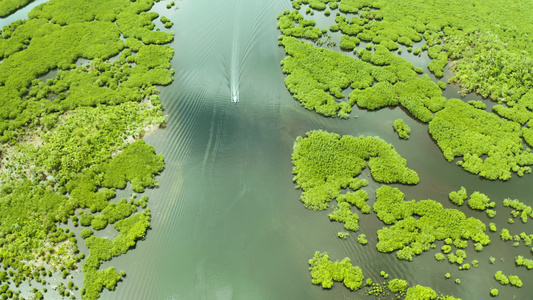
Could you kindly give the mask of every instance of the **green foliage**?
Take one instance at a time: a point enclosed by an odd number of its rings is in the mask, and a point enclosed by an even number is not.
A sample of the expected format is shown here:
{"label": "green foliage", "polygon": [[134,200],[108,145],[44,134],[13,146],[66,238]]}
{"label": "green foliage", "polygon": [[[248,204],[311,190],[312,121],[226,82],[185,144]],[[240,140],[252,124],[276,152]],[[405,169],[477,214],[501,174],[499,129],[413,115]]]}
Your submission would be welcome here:
{"label": "green foliage", "polygon": [[364,234],[360,234],[358,237],[358,242],[362,245],[366,245],[368,242],[366,238],[366,235]]}
{"label": "green foliage", "polygon": [[93,235],[94,233],[94,231],[88,228],[84,228],[80,233],[80,236],[84,239],[85,239]]}
{"label": "green foliage", "polygon": [[517,266],[524,266],[529,270],[533,268],[533,259],[527,259],[520,255],[515,258],[515,262]]}
{"label": "green foliage", "polygon": [[453,191],[449,193],[449,199],[455,204],[459,206],[463,205],[465,199],[466,201],[467,197],[467,192],[465,187],[464,189],[463,185],[459,191]]}
{"label": "green foliage", "polygon": [[283,72],[289,74],[285,80],[286,86],[296,99],[301,102],[304,107],[326,116],[335,116],[339,110],[345,114],[350,114],[352,104],[350,105],[343,104],[342,106],[335,102],[335,98],[345,98],[341,91],[351,85],[354,86],[358,85],[370,86],[374,80],[370,75],[372,67],[361,61],[352,59],[334,51],[327,49],[317,48],[305,43],[300,42],[296,39],[284,35],[279,44],[283,45],[288,55],[281,63]]}
{"label": "green foliage", "polygon": [[[24,264],[30,270],[43,262],[55,268],[66,266],[69,271],[77,267],[74,255],[79,251],[74,236],[57,227],[60,222],[65,222],[79,208],[90,208],[92,212],[105,210],[109,199],[114,196],[114,190],[100,189],[102,173],[87,170],[109,160],[113,152],[123,149],[143,132],[148,125],[161,124],[164,120],[153,84],[168,84],[172,79],[169,62],[172,55],[172,49],[147,44],[168,42],[173,39],[173,34],[152,32],[154,14],[144,12],[151,8],[151,1],[66,1],[51,0],[31,11],[29,20],[18,21],[4,28],[0,42],[0,142],[15,142],[26,134],[31,135],[41,130],[42,146],[29,147],[15,146],[14,156],[24,157],[23,164],[36,170],[19,176],[14,172],[17,166],[4,164],[2,176],[2,211],[0,231],[8,235],[10,242],[2,248],[4,267],[16,269],[14,282],[18,286],[24,278],[31,280],[35,275],[22,275],[18,270]],[[80,217],[80,222],[84,227],[102,220],[84,212]],[[124,47],[120,33],[126,38],[128,47],[116,62],[110,63],[107,59],[118,54]],[[94,276],[109,288],[114,288],[114,284],[105,278],[111,271],[99,272],[105,276]],[[36,78],[58,68],[57,76],[44,82]],[[153,54],[141,50],[141,56],[132,56],[131,50],[138,52],[144,47],[150,47],[150,51],[158,54],[155,64]],[[78,67],[72,64],[80,58],[93,60],[88,66]],[[83,229],[82,237],[89,239],[91,230]],[[97,294],[87,294],[84,299],[95,299]],[[70,273],[65,268],[62,273],[63,277]],[[0,9],[8,8],[4,0]],[[129,65],[125,58],[138,65]],[[140,177],[145,175],[141,168]],[[25,174],[32,179],[24,179]]]}
{"label": "green foliage", "polygon": [[503,204],[505,207],[509,207],[514,209],[515,210],[517,215],[513,215],[513,217],[517,217],[519,213],[523,223],[527,223],[529,216],[529,218],[533,218],[533,208],[530,206],[522,202],[517,199],[512,200],[509,198],[507,198],[503,200]]}
{"label": "green foliage", "polygon": [[107,220],[99,215],[92,220],[91,225],[95,230],[101,230],[105,228],[108,224]]}
{"label": "green foliage", "polygon": [[357,214],[351,212],[350,208],[352,208],[350,204],[346,202],[341,202],[336,206],[330,214],[328,214],[330,220],[335,221],[341,222],[345,224],[344,226],[347,230],[356,231],[359,229],[359,223],[358,225],[359,217]]}
{"label": "green foliage", "polygon": [[332,262],[326,252],[322,253],[317,251],[314,256],[309,262],[312,279],[312,283],[316,285],[322,285],[322,287],[328,289],[333,286],[333,281],[343,282],[346,287],[354,291],[355,291],[361,288],[364,277],[361,269],[356,266],[352,266],[350,259],[347,257],[340,261]]}
{"label": "green foliage", "polygon": [[[119,54],[124,48],[124,43],[121,39],[121,34],[130,41],[135,38],[147,44],[161,44],[170,42],[173,38],[173,34],[153,31],[153,19],[157,17],[157,13],[146,13],[151,7],[152,1],[134,2],[122,0],[105,1],[101,0],[89,2],[77,0],[62,1],[54,0],[38,6],[29,13],[30,20],[17,21],[3,31],[0,47],[0,93],[3,97],[0,101],[0,142],[14,142],[22,137],[24,131],[16,130],[26,126],[38,123],[42,115],[46,128],[51,129],[53,119],[47,118],[47,114],[69,110],[82,106],[93,106],[99,103],[118,103],[140,99],[142,95],[141,87],[148,87],[154,84],[168,84],[172,79],[166,63],[153,70],[149,70],[142,66],[130,66],[122,59],[113,63],[111,72],[101,72],[97,69],[84,69],[73,64],[80,58],[93,60],[93,65]],[[58,76],[45,83],[36,79],[54,69],[60,69]],[[127,81],[131,71],[137,77],[143,77],[145,81],[120,85],[120,81]]]}
{"label": "green foliage", "polygon": [[144,195],[139,200],[135,200],[134,199],[133,204],[142,208],[146,208],[147,206],[148,196]]}
{"label": "green foliage", "polygon": [[[415,117],[425,122],[429,122],[433,117],[433,112],[442,109],[445,100],[439,87],[427,77],[419,78],[414,71],[414,66],[406,60],[391,53],[388,48],[382,45],[376,45],[374,53],[362,49],[359,53],[361,60],[354,59],[343,54],[327,49],[317,48],[308,43],[300,42],[290,34],[286,34],[282,31],[283,35],[279,41],[279,45],[283,45],[288,56],[281,62],[283,72],[288,74],[285,83],[290,92],[306,108],[326,116],[333,116],[337,115],[342,118],[347,118],[354,104],[372,110],[400,104],[410,111]],[[348,25],[342,17],[337,17],[340,30],[345,34],[341,40],[341,47],[345,49],[352,49],[359,41],[347,35],[352,34],[353,26],[361,26],[357,24]],[[334,98],[345,98],[341,91],[349,86],[355,90],[350,94],[348,102],[337,103]],[[360,32],[357,39],[365,39]],[[372,86],[375,80],[379,82]]]}
{"label": "green foliage", "polygon": [[[79,219],[81,224],[86,226],[92,224],[95,229],[101,229],[109,223],[115,223],[115,228],[121,233],[116,239],[116,243],[110,248],[94,248],[91,243],[106,239],[95,237],[91,229],[86,228],[82,230],[81,237],[85,239],[90,251],[87,262],[93,269],[83,269],[87,294],[83,299],[96,299],[102,287],[113,288],[116,283],[111,269],[104,271],[98,269],[101,262],[124,253],[135,244],[134,241],[143,237],[149,224],[149,211],[129,217],[138,208],[124,200],[109,204],[108,200],[116,194],[113,190],[101,189],[102,180],[111,174],[115,174],[131,162],[142,161],[149,163],[153,161],[160,161],[153,148],[142,141],[132,144],[108,162],[93,166],[72,178],[66,186],[70,196],[56,194],[50,186],[36,185],[28,179],[21,181],[13,181],[13,190],[3,188],[0,193],[1,223],[0,231],[8,235],[10,242],[1,244],[5,267],[22,270],[18,274],[23,274],[22,266],[28,264],[27,271],[37,268],[34,262],[44,261],[53,266],[60,266],[63,278],[77,267],[75,257],[78,250],[74,234],[57,226],[59,222],[67,222],[69,217],[74,216],[76,209],[90,207],[93,212],[103,211],[95,217],[91,213],[82,212]],[[153,177],[161,166],[145,166],[136,170],[136,174],[141,178]],[[34,275],[25,275],[20,278],[34,279]],[[148,183],[142,182],[141,186]]]}
{"label": "green foliage", "polygon": [[435,255],[435,259],[438,261],[444,261],[446,258],[444,254],[440,253],[436,253]]}
{"label": "green foliage", "polygon": [[[521,132],[519,124],[501,119],[496,116],[485,111],[479,110],[457,99],[451,99],[446,102],[445,108],[437,113],[429,125],[429,132],[437,142],[447,160],[451,161],[458,156],[463,156],[463,160],[457,163],[467,171],[492,180],[508,180],[511,176],[511,171],[515,172],[520,176],[531,171],[529,165],[533,164],[533,155],[529,150],[523,151]],[[484,159],[480,158],[484,155],[488,156]]]}
{"label": "green foliage", "polygon": [[82,226],[91,226],[92,221],[94,218],[95,217],[91,214],[82,212],[80,215],[80,222]]}
{"label": "green foliage", "polygon": [[[464,260],[467,256],[465,251],[460,249],[455,252],[456,253],[451,253],[447,255],[448,261],[453,264],[457,264],[459,265],[463,264]],[[468,267],[469,269],[469,266]]]}
{"label": "green foliage", "polygon": [[521,287],[523,284],[519,277],[515,275],[510,275],[508,276],[509,282],[510,284],[517,287]]}
{"label": "green foliage", "polygon": [[484,102],[477,100],[469,100],[471,101],[467,101],[467,103],[474,107],[474,108],[484,110],[486,109],[486,104]]}
{"label": "green foliage", "polygon": [[[393,225],[378,230],[378,238],[377,249],[381,252],[392,252],[398,249],[397,258],[411,260],[412,257],[430,249],[432,243],[436,240],[455,239],[455,247],[466,247],[466,240],[470,239],[482,245],[487,245],[490,241],[489,237],[484,233],[486,226],[480,220],[473,218],[466,218],[463,213],[455,209],[444,209],[442,204],[432,200],[410,201],[404,201],[405,195],[398,189],[384,185],[376,191],[376,201],[373,208],[380,220],[387,224]],[[446,252],[450,250],[442,248]]]}
{"label": "green foliage", "polygon": [[[322,36],[322,32],[319,29],[315,27],[316,22],[313,20],[307,20],[296,10],[281,14],[278,17],[278,21],[277,25],[281,32],[286,36],[296,37],[300,37],[313,40],[315,41]],[[294,26],[296,22],[299,26]]]}
{"label": "green foliage", "polygon": [[509,284],[509,280],[507,276],[502,273],[501,271],[497,271],[497,272],[494,276],[495,279],[501,283],[499,284],[505,285]]}
{"label": "green foliage", "polygon": [[[321,209],[327,209],[329,201],[340,196],[340,190],[352,184],[357,185],[359,181],[355,178],[366,166],[366,159],[374,180],[386,183],[398,182],[406,184],[415,184],[419,182],[418,174],[406,167],[406,161],[395,151],[393,147],[379,138],[343,136],[342,138],[337,134],[320,131],[312,131],[307,133],[307,138],[298,137],[295,142],[292,155],[294,180],[302,192],[301,200],[307,208],[316,210]],[[338,206],[339,212],[349,210],[349,204],[344,201],[353,203],[364,211],[368,195],[360,191],[341,197]]]}
{"label": "green foliage", "polygon": [[338,232],[338,237],[342,239],[347,239],[349,235],[349,232]]}
{"label": "green foliage", "polygon": [[388,286],[388,287],[391,292],[398,293],[404,293],[407,289],[408,286],[407,281],[400,279],[393,279],[389,281]]}
{"label": "green foliage", "polygon": [[469,200],[468,201],[468,206],[473,209],[480,210],[484,210],[488,208],[492,208],[495,206],[495,202],[490,202],[490,199],[485,194],[475,191],[477,192],[472,193]]}
{"label": "green foliage", "polygon": [[400,138],[404,139],[408,139],[410,134],[410,127],[402,120],[404,119],[398,119],[394,121],[393,126],[394,130],[398,133]]}
{"label": "green foliage", "polygon": [[[48,171],[53,173],[58,181],[62,179],[71,179],[73,175],[90,166],[108,160],[111,156],[111,152],[116,149],[123,149],[127,143],[117,141],[125,140],[130,136],[139,136],[147,125],[162,122],[163,118],[159,109],[151,107],[146,103],[142,104],[129,102],[114,106],[103,106],[78,108],[60,122],[60,127],[55,130],[43,135],[44,145],[33,150],[33,154],[36,164],[41,165]],[[134,118],[132,122],[129,118]]]}
{"label": "green foliage", "polygon": [[447,53],[443,52],[439,53],[437,58],[433,59],[428,65],[428,69],[434,73],[436,77],[440,78],[444,76],[444,72],[443,74],[444,69],[448,62],[448,57]]}
{"label": "green foliage", "polygon": [[353,50],[359,44],[359,40],[357,38],[343,34],[341,37],[340,46],[341,49],[346,50]]}
{"label": "green foliage", "polygon": [[[367,191],[362,190],[358,190],[355,192],[348,192],[344,194],[339,195],[336,199],[339,203],[343,202],[347,202],[355,206],[360,209],[362,213],[367,214],[372,212],[372,207],[366,203],[369,198]],[[360,181],[359,182],[353,181],[349,185],[351,189],[357,189]]]}
{"label": "green foliage", "polygon": [[32,0],[4,0],[0,2],[0,18],[2,18],[6,17],[17,10],[23,7],[32,2],[34,1]]}
{"label": "green foliage", "polygon": [[[462,33],[449,39],[449,50],[455,52],[453,55],[461,58],[454,66],[455,75],[452,81],[459,81],[469,91],[475,91],[485,97],[490,97],[494,100],[522,102],[522,97],[531,89],[532,83],[530,76],[526,75],[530,72],[532,64],[530,55],[523,55],[523,47],[532,47],[526,43],[516,48],[511,47],[502,40],[508,39],[510,35],[503,32],[498,33],[482,31],[467,33]],[[469,42],[471,47],[460,49]],[[511,110],[515,110],[513,102],[510,103]],[[500,15],[504,15],[503,11],[499,9]],[[459,48],[455,44],[460,44]]]}
{"label": "green foliage", "polygon": [[104,170],[103,185],[110,188],[125,188],[127,180],[132,183],[132,187],[135,192],[144,192],[144,187],[153,187],[157,186],[157,182],[152,177],[158,174],[164,169],[164,161],[162,155],[155,155],[155,149],[142,140],[139,140],[129,145],[121,154],[116,156],[108,165],[103,167]]}
{"label": "green foliage", "polygon": [[424,287],[419,285],[417,285],[408,289],[407,290],[405,300],[431,300],[437,298],[437,293],[432,289],[428,287]]}
{"label": "green foliage", "polygon": [[492,297],[493,296],[494,297],[498,295],[499,293],[498,289],[493,289],[495,288],[491,289],[490,293]]}
{"label": "green foliage", "polygon": [[114,227],[120,233],[115,239],[111,240],[99,237],[91,236],[86,239],[86,244],[90,251],[88,256],[83,266],[85,291],[81,294],[83,299],[97,299],[103,287],[113,291],[121,277],[113,266],[104,270],[99,270],[100,265],[105,261],[109,260],[113,257],[123,254],[136,245],[136,241],[144,237],[150,224],[150,210],[132,215],[115,223]]}
{"label": "green foliage", "polygon": [[513,239],[513,238],[510,234],[508,230],[508,229],[503,228],[500,233],[501,240],[504,241],[509,241]]}

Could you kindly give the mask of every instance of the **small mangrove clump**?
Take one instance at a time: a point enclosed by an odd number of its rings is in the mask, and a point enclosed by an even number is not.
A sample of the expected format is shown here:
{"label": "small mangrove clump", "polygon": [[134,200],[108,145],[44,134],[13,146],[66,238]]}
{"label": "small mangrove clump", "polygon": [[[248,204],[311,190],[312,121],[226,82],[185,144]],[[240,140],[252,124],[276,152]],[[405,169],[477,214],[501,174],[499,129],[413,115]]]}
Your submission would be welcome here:
{"label": "small mangrove clump", "polygon": [[398,134],[401,139],[408,139],[410,135],[410,127],[402,120],[404,119],[398,119],[394,121],[393,126],[394,129]]}

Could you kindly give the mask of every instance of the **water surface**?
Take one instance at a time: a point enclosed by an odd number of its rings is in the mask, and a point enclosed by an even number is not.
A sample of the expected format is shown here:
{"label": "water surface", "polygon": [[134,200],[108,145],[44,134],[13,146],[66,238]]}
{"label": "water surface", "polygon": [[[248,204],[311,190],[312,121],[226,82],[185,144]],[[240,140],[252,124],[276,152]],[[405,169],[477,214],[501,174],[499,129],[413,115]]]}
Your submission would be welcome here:
{"label": "water surface", "polygon": [[[446,196],[449,192],[465,186],[469,193],[479,189],[498,203],[495,221],[499,228],[509,228],[512,234],[533,232],[528,224],[507,225],[510,210],[500,205],[505,197],[518,198],[530,204],[529,188],[533,183],[532,174],[503,183],[483,180],[446,161],[427,131],[427,126],[412,119],[403,108],[387,108],[376,112],[354,109],[349,120],[325,118],[299,106],[286,89],[280,63],[286,53],[277,44],[276,15],[290,7],[290,2],[282,0],[235,0],[229,1],[185,0],[175,3],[178,8],[166,9],[166,2],[155,3],[154,10],[170,18],[173,22],[175,56],[172,63],[176,71],[174,83],[162,89],[161,96],[168,119],[168,127],[153,133],[145,139],[165,156],[166,169],[158,179],[161,188],[147,191],[152,217],[152,228],[135,249],[105,265],[125,270],[129,276],[112,292],[103,291],[102,299],[365,299],[364,291],[353,293],[338,283],[329,291],[311,284],[307,261],[317,251],[327,251],[332,259],[341,259],[347,256],[371,278],[378,281],[380,271],[384,270],[391,276],[406,279],[410,283],[430,286],[439,292],[467,299],[489,299],[490,287],[499,288],[501,299],[527,299],[532,290],[526,269],[513,267],[514,256],[521,254],[531,259],[527,246],[512,247],[510,243],[501,243],[497,233],[490,233],[492,242],[482,253],[475,253],[470,244],[466,263],[477,258],[481,267],[462,272],[446,262],[438,263],[433,257],[435,250],[420,255],[411,262],[399,261],[392,255],[377,252],[375,231],[384,225],[373,215],[361,215],[360,230],[345,241],[337,238],[337,231],[343,231],[343,224],[330,222],[326,211],[316,212],[305,209],[292,182],[291,152],[294,139],[310,130],[322,129],[342,134],[378,136],[393,144],[401,155],[408,160],[408,166],[417,171],[421,179],[418,186],[401,187],[409,199],[435,199],[452,208]],[[525,285],[521,289],[501,286],[491,276],[498,270],[520,276]],[[412,129],[409,141],[400,140],[391,128],[396,118],[403,118]],[[417,59],[405,51],[401,54],[418,66],[425,66],[429,60],[426,54]],[[366,169],[361,176],[371,181],[366,189],[374,202],[374,192],[380,185],[370,179]],[[486,215],[463,207],[463,211],[488,223]],[[365,233],[370,243],[363,247],[356,242],[358,233]],[[317,12],[313,18],[327,25],[334,17],[334,11],[329,19]],[[458,87],[450,86],[445,92],[446,97],[457,97]],[[239,91],[239,103],[231,103],[232,91]],[[497,264],[489,265],[488,256],[496,256]],[[444,280],[445,272],[452,273],[452,279]],[[461,278],[460,286],[453,282],[454,278]]]}
{"label": "water surface", "polygon": [[[361,266],[365,274],[377,281],[381,270],[415,284],[431,286],[439,292],[467,299],[488,299],[491,286],[499,288],[501,297],[523,299],[533,290],[527,287],[528,274],[525,268],[514,268],[514,255],[530,256],[528,247],[501,243],[497,234],[489,234],[493,242],[479,254],[469,245],[467,263],[476,258],[481,266],[464,272],[446,262],[438,263],[433,257],[435,250],[422,254],[411,262],[398,261],[394,256],[377,252],[375,231],[384,225],[373,215],[360,217],[361,230],[346,241],[337,238],[337,232],[343,230],[342,224],[330,222],[326,213],[306,210],[298,199],[300,194],[292,182],[291,152],[294,139],[310,130],[323,129],[343,134],[378,136],[393,144],[401,155],[408,160],[408,166],[419,173],[422,182],[415,187],[401,187],[409,199],[435,199],[452,208],[446,194],[463,186],[470,192],[480,190],[499,203],[507,196],[529,202],[528,188],[533,177],[515,178],[506,183],[483,180],[446,161],[427,131],[427,126],[412,119],[405,110],[398,108],[369,112],[355,108],[349,120],[325,118],[302,108],[287,91],[279,64],[285,55],[283,49],[277,46],[276,16],[290,5],[289,1],[237,0],[222,3],[202,0],[177,2],[179,9],[168,11],[160,4],[154,8],[174,21],[175,42],[171,45],[177,50],[172,66],[176,69],[175,83],[162,89],[162,98],[168,119],[168,127],[146,138],[165,158],[167,168],[159,178],[160,188],[149,192],[154,222],[145,242],[139,243],[137,249],[112,263],[130,273],[112,297],[118,299],[309,299],[366,298],[363,291],[353,293],[338,283],[330,291],[311,285],[307,262],[316,250],[327,251],[333,259],[351,258],[353,263]],[[525,285],[520,289],[500,286],[491,276],[498,270],[520,276]],[[499,204],[496,220],[499,229],[505,226],[515,233],[530,229],[527,225],[505,223],[510,211]],[[396,118],[403,118],[412,129],[411,140],[401,141],[391,128]],[[417,59],[405,51],[401,54],[418,66],[430,61],[425,53]],[[230,103],[231,90],[237,86],[240,92],[240,103]],[[355,241],[359,233],[366,233],[370,243],[363,247]],[[484,214],[462,208],[466,214],[490,222]],[[446,97],[458,97],[458,89],[452,86],[445,91]],[[377,183],[372,182],[367,188],[373,200]],[[498,258],[495,265],[488,264],[489,255]],[[446,272],[452,273],[452,280],[443,279]],[[453,282],[454,278],[461,278],[460,286]],[[314,19],[326,18],[317,12]],[[361,176],[369,179],[368,169]]]}

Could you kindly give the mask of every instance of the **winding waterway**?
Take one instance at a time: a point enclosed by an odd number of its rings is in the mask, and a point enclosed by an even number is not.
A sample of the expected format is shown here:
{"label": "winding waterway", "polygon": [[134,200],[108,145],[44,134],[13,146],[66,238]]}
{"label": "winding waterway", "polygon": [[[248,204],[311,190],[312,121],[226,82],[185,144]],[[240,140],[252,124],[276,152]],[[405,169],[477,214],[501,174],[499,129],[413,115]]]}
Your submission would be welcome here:
{"label": "winding waterway", "polygon": [[[509,228],[512,234],[533,233],[532,227],[518,221],[512,225],[507,224],[510,210],[501,206],[503,198],[517,198],[531,205],[530,188],[533,184],[533,175],[514,177],[506,183],[483,180],[446,161],[427,131],[427,125],[420,124],[399,108],[369,112],[355,108],[349,120],[324,118],[299,106],[286,89],[280,63],[286,53],[277,44],[276,15],[290,7],[290,0],[232,0],[228,1],[184,0],[176,3],[177,8],[167,9],[164,2],[156,3],[153,10],[173,20],[175,58],[172,63],[176,71],[174,83],[161,89],[161,98],[168,116],[168,127],[148,135],[145,140],[165,156],[166,169],[158,179],[160,187],[146,192],[152,214],[152,228],[145,239],[126,255],[116,258],[109,264],[127,272],[128,276],[113,292],[104,291],[102,299],[360,299],[366,297],[364,291],[353,293],[338,283],[329,291],[311,284],[307,261],[317,251],[327,251],[332,259],[352,258],[352,263],[361,267],[365,275],[379,281],[379,274],[382,269],[394,277],[406,279],[409,283],[430,286],[439,292],[466,299],[488,299],[491,286],[500,289],[500,299],[528,299],[533,291],[528,272],[524,267],[516,268],[513,262],[516,255],[531,256],[529,248],[501,242],[498,233],[489,233],[492,241],[482,253],[475,253],[470,244],[466,263],[477,258],[480,267],[460,272],[456,265],[436,261],[433,256],[436,250],[418,256],[411,262],[398,261],[394,255],[377,253],[375,232],[384,225],[373,215],[361,215],[360,231],[345,240],[337,239],[337,232],[343,230],[342,224],[329,222],[326,211],[316,212],[304,208],[292,181],[291,153],[294,140],[310,130],[321,129],[342,134],[378,136],[391,143],[421,178],[418,186],[400,187],[409,199],[434,199],[451,208],[447,194],[465,185],[469,193],[477,190],[487,194],[497,205],[498,214],[494,220],[499,228]],[[524,282],[523,288],[503,287],[491,277],[498,270],[519,276]],[[409,141],[400,140],[392,129],[392,122],[401,117],[413,129]],[[370,179],[366,169],[361,176],[369,179],[370,204],[379,185]],[[461,211],[489,223],[485,213],[471,211],[465,205]],[[403,54],[418,66],[430,62],[424,52],[422,60]],[[356,242],[359,232],[367,235],[370,244],[362,246]],[[452,86],[445,91],[445,97],[457,96],[457,88]],[[239,103],[232,103],[231,96],[235,90],[239,95]],[[489,264],[489,255],[497,258],[496,264]],[[446,272],[452,273],[452,279],[443,279]],[[462,284],[455,284],[454,278],[461,278]]]}

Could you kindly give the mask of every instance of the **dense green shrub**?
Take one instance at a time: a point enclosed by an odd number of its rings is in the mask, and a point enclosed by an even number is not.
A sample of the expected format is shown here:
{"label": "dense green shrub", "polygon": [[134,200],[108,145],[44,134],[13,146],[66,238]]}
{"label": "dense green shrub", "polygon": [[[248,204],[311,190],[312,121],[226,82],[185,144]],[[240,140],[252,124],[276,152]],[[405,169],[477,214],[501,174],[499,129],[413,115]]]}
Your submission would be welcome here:
{"label": "dense green shrub", "polygon": [[27,5],[27,4],[32,2],[34,0],[3,0],[0,7],[0,18],[3,18],[9,15],[19,9]]}
{"label": "dense green shrub", "polygon": [[366,235],[364,234],[360,234],[358,237],[358,242],[362,245],[366,245],[368,242],[367,238],[366,240]]}
{"label": "dense green shrub", "polygon": [[[130,40],[136,38],[147,44],[162,44],[170,42],[173,38],[173,34],[153,31],[154,25],[151,21],[159,15],[145,12],[150,9],[153,2],[144,1],[133,4],[125,0],[102,1],[91,1],[90,5],[83,1],[71,0],[67,2],[54,0],[38,6],[29,13],[30,20],[17,21],[11,30],[4,30],[0,46],[0,58],[4,58],[0,66],[0,92],[4,97],[0,101],[1,112],[0,117],[0,142],[15,141],[21,138],[18,128],[37,122],[40,116],[59,111],[69,110],[79,106],[86,106],[102,103],[113,102],[110,98],[119,99],[120,102],[138,100],[143,93],[138,88],[154,84],[167,84],[173,79],[166,65],[159,66],[154,70],[148,70],[140,66],[132,67],[124,61],[118,61],[113,65],[126,69],[138,69],[134,73],[146,80],[122,87],[119,83],[124,72],[100,74],[94,69],[84,71],[93,77],[85,76],[78,85],[69,85],[64,82],[58,82],[60,75],[45,84],[35,79],[58,67],[67,74],[80,69],[72,65],[80,58],[95,60],[105,60],[120,53],[124,48],[124,43],[120,38],[121,33]],[[101,84],[107,79],[107,90],[93,86],[99,75]],[[41,101],[56,95],[61,101]],[[74,87],[83,92],[83,97],[68,88]],[[130,90],[124,87],[135,88]]]}
{"label": "dense green shrub", "polygon": [[[29,13],[30,20],[18,21],[3,29],[0,41],[0,142],[14,142],[40,131],[41,142],[13,146],[10,156],[25,158],[19,162],[32,180],[25,179],[13,164],[4,165],[1,180],[2,189],[0,203],[18,203],[2,210],[0,231],[9,232],[4,226],[14,227],[11,245],[18,251],[3,250],[5,267],[17,269],[24,263],[28,272],[35,268],[33,261],[43,261],[54,268],[61,269],[63,278],[76,267],[78,247],[73,233],[58,228],[59,222],[66,223],[70,217],[76,223],[75,215],[77,208],[89,208],[91,213],[80,213],[80,224],[100,229],[131,214],[127,209],[110,214],[107,201],[115,195],[114,190],[103,188],[101,179],[115,175],[105,175],[123,167],[120,163],[108,164],[113,155],[124,149],[144,132],[148,126],[165,122],[154,84],[167,84],[173,80],[169,62],[174,50],[164,46],[154,46],[173,40],[173,34],[152,31],[157,13],[146,13],[152,7],[153,1],[80,1],[76,0],[62,1],[53,0],[38,6]],[[89,276],[83,295],[84,300],[97,298],[103,286],[114,288],[112,272],[98,270],[103,276],[93,276],[84,270],[84,275]],[[154,174],[148,175],[140,168],[140,180],[124,174],[125,178],[137,182],[136,189],[155,185],[152,178]],[[149,152],[140,151],[144,157],[138,162],[149,163],[155,156],[155,168],[161,170],[162,159]],[[30,280],[35,278],[18,271],[13,272],[17,287],[24,278]],[[57,76],[45,81],[36,78],[58,68]],[[89,64],[77,67],[73,64],[80,58],[90,59]],[[80,235],[87,240],[94,238],[87,227]],[[103,284],[93,290],[90,286],[95,278]],[[107,60],[121,52],[120,58],[112,63]],[[91,214],[99,211],[104,212],[96,218]],[[126,50],[120,34],[126,38]],[[138,151],[150,146],[136,146]],[[125,253],[124,247],[119,254]]]}
{"label": "dense green shrub", "polygon": [[432,289],[428,287],[424,287],[419,285],[417,285],[408,289],[407,290],[405,300],[431,300],[436,298],[437,297],[437,293]]}
{"label": "dense green shrub", "polygon": [[[157,182],[153,178],[153,176],[160,173],[164,167],[164,161],[162,155],[155,155],[154,148],[146,144],[142,139],[128,146],[119,156],[118,154],[107,166],[103,167],[104,175],[102,184],[107,187],[118,188],[125,188],[127,180],[132,183],[132,187],[135,192],[144,192],[144,187],[153,187],[157,186]],[[141,168],[144,174],[138,174]]]}
{"label": "dense green shrub", "polygon": [[[457,99],[448,100],[444,109],[438,112],[429,124],[429,132],[437,142],[447,160],[451,161],[458,156],[463,156],[463,160],[457,163],[467,171],[492,180],[508,180],[511,176],[511,171],[515,172],[520,176],[531,171],[529,165],[533,164],[533,155],[529,150],[523,151],[521,132],[519,124],[501,119],[496,116],[485,111],[479,110]],[[488,156],[484,159],[480,158],[484,155]]]}
{"label": "dense green shrub", "polygon": [[317,251],[314,256],[309,262],[312,279],[312,283],[318,285],[320,284],[324,288],[330,289],[333,285],[333,281],[343,282],[346,287],[354,291],[355,291],[361,288],[364,277],[361,269],[357,266],[352,266],[350,259],[346,257],[342,261],[332,262],[326,252],[322,253]]}
{"label": "dense green shrub", "polygon": [[524,266],[529,270],[533,268],[533,259],[527,259],[520,255],[515,258],[515,262],[517,266]]}
{"label": "dense green shrub", "polygon": [[[307,208],[318,210],[327,208],[329,201],[340,196],[340,190],[360,181],[355,178],[366,166],[367,159],[373,178],[379,182],[389,183],[398,182],[406,184],[415,184],[419,182],[418,174],[406,167],[406,161],[395,151],[393,147],[379,138],[343,136],[322,131],[312,131],[307,133],[307,138],[298,137],[295,142],[292,155],[294,180],[302,192],[301,200]],[[349,201],[364,210],[368,210],[365,200],[369,197],[363,192],[357,192],[353,194],[348,194],[340,198],[339,209],[347,210],[349,204],[343,201]]]}
{"label": "dense green shrub", "polygon": [[486,104],[484,102],[477,100],[471,100],[466,102],[471,105],[475,108],[483,110],[487,109],[486,108]]}
{"label": "dense green shrub", "polygon": [[92,230],[88,228],[84,228],[80,233],[80,236],[84,239],[88,238],[89,237],[94,234],[93,230]]}
{"label": "dense green shrub", "polygon": [[[429,122],[433,117],[433,112],[442,109],[445,100],[439,87],[427,77],[419,78],[414,71],[414,66],[405,60],[393,54],[385,47],[377,44],[375,54],[363,49],[358,53],[362,56],[362,60],[354,59],[334,51],[315,47],[308,43],[300,42],[293,37],[286,34],[280,38],[279,44],[283,46],[288,56],[281,62],[283,72],[289,74],[285,81],[286,86],[296,99],[301,102],[304,107],[326,116],[333,116],[337,115],[342,118],[347,118],[354,104],[372,110],[392,105],[400,104],[410,111],[415,117],[425,122]],[[345,98],[341,91],[349,86],[355,90],[350,94],[348,102],[337,103],[334,98]],[[348,37],[344,37],[341,44],[349,50],[358,41]],[[379,82],[372,86],[375,80]],[[377,67],[372,64],[378,65],[384,67]]]}
{"label": "dense green shrub", "polygon": [[[454,239],[456,247],[466,247],[466,240],[470,239],[482,245],[490,244],[490,239],[484,232],[486,228],[485,224],[476,218],[466,218],[464,214],[458,210],[452,209],[444,209],[442,204],[432,200],[410,201],[404,201],[405,195],[398,189],[384,185],[376,191],[376,201],[373,208],[380,220],[387,224],[393,225],[378,230],[378,238],[377,249],[381,252],[391,252],[398,250],[397,257],[401,259],[412,260],[412,257],[430,249],[433,242],[437,240]],[[442,248],[445,253],[451,250],[448,245],[447,249]],[[462,259],[466,257],[462,255],[456,256]],[[465,253],[461,249],[458,253]]]}
{"label": "dense green shrub", "polygon": [[341,202],[336,206],[330,214],[328,214],[330,220],[335,221],[341,222],[345,224],[344,226],[346,230],[356,231],[359,229],[358,220],[359,222],[359,217],[356,213],[352,213],[350,209],[351,205],[346,202]]}
{"label": "dense green shrub", "polygon": [[449,197],[450,201],[451,201],[457,205],[461,206],[467,198],[468,197],[467,194],[466,188],[464,188],[463,185],[459,191],[453,191],[449,193]]}
{"label": "dense green shrub", "polygon": [[338,237],[342,239],[347,239],[349,235],[349,232],[338,232]]}
{"label": "dense green shrub", "polygon": [[398,119],[394,121],[393,126],[394,130],[398,133],[399,137],[403,139],[408,139],[410,134],[410,127],[402,120],[404,119]]}
{"label": "dense green shrub", "polygon": [[514,209],[517,213],[517,215],[512,217],[516,217],[519,213],[523,223],[527,223],[529,216],[529,218],[533,218],[533,208],[530,206],[522,202],[517,199],[512,200],[509,198],[507,198],[503,200],[503,205],[506,207],[510,207]]}
{"label": "dense green shrub", "polygon": [[400,279],[393,279],[389,281],[388,286],[389,290],[394,293],[404,293],[407,289],[408,286],[407,281]]}
{"label": "dense green shrub", "polygon": [[472,193],[468,201],[468,206],[473,209],[480,210],[484,210],[488,208],[492,208],[495,206],[495,202],[490,202],[490,200],[485,194],[476,191],[476,192]]}

